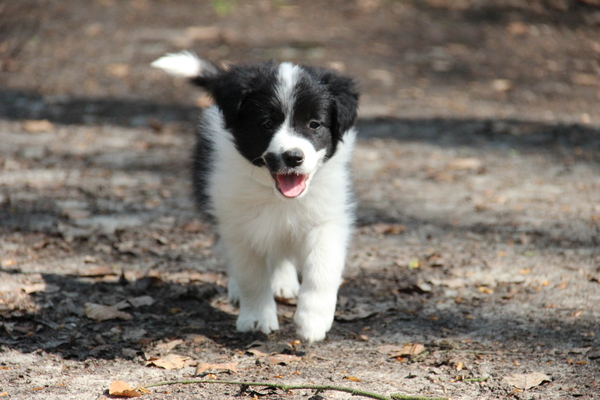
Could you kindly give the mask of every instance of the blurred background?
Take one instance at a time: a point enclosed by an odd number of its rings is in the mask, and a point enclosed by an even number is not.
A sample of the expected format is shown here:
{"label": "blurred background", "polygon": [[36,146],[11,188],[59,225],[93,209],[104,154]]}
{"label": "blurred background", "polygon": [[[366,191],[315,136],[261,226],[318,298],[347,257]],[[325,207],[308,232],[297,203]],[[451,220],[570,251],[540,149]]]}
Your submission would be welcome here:
{"label": "blurred background", "polygon": [[[272,59],[332,67],[358,78],[362,92],[361,117],[434,118],[503,118],[588,124],[599,122],[600,78],[600,2],[593,0],[335,0],[329,1],[249,0],[3,0],[0,5],[0,118],[46,118],[60,122],[98,122],[102,120],[137,125],[146,123],[150,117],[168,121],[187,118],[188,107],[205,105],[207,100],[199,91],[150,68],[149,63],[165,53],[187,49],[214,61],[241,62]],[[157,108],[159,104],[185,107]]]}

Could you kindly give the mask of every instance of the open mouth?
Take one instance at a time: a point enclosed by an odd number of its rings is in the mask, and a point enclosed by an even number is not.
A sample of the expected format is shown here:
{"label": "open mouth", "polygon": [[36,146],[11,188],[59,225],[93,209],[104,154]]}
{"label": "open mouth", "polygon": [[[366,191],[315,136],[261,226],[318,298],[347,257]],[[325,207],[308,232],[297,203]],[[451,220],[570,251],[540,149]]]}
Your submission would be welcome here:
{"label": "open mouth", "polygon": [[292,198],[296,197],[303,193],[306,188],[306,184],[309,177],[309,174],[299,174],[291,173],[289,174],[272,174],[276,183],[277,188],[285,197]]}

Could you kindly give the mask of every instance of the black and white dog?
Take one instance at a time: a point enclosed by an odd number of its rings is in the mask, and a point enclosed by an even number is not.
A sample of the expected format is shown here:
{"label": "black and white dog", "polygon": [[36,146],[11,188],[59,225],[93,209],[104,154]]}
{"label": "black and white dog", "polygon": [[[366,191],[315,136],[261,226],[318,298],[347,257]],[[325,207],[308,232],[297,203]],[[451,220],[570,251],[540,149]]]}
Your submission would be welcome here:
{"label": "black and white dog", "polygon": [[188,52],[165,55],[151,64],[173,75],[187,78],[193,83],[206,89],[213,97],[215,105],[205,110],[199,126],[198,144],[195,150],[194,184],[196,196],[216,227],[220,239],[219,245],[229,270],[229,299],[241,305],[236,328],[241,331],[260,331],[268,333],[279,328],[274,297],[287,298],[299,297],[294,319],[300,336],[310,342],[322,340],[331,327],[353,222],[353,213],[348,166],[356,135],[354,127],[358,103],[358,94],[354,80],[325,69],[273,62],[235,66],[223,69]]}

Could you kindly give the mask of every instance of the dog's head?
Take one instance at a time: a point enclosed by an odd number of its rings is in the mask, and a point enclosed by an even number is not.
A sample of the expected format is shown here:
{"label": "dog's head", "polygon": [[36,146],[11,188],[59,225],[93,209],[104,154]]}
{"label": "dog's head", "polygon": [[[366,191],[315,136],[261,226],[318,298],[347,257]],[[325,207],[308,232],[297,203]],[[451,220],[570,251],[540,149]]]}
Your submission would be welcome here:
{"label": "dog's head", "polygon": [[290,198],[302,196],[306,191],[313,176],[320,166],[335,154],[338,145],[355,122],[358,104],[358,94],[354,81],[335,72],[315,67],[303,67],[285,63],[278,65],[271,63],[235,66],[214,76],[204,86],[211,92],[216,104],[222,111],[227,129],[232,133],[237,151],[255,166],[267,168],[273,179],[274,186],[281,195]]}

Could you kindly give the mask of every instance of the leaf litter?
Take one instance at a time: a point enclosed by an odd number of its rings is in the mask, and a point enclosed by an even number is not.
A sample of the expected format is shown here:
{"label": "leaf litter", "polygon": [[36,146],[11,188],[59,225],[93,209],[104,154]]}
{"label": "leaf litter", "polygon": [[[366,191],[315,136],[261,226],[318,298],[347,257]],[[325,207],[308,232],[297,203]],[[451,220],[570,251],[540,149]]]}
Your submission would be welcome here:
{"label": "leaf litter", "polygon": [[134,389],[127,383],[121,380],[116,380],[111,383],[108,391],[110,396],[115,396],[129,398],[141,397],[142,393],[138,390]]}
{"label": "leaf litter", "polygon": [[507,376],[503,378],[503,382],[508,383],[516,388],[525,390],[530,389],[543,383],[551,381],[550,377],[544,373],[540,372],[534,372],[526,374],[514,374]]}
{"label": "leaf litter", "polygon": [[152,366],[169,370],[178,369],[197,365],[197,362],[191,359],[191,357],[174,354],[169,354],[165,356],[158,358],[152,357],[146,362],[146,366]]}
{"label": "leaf litter", "polygon": [[84,303],[84,312],[87,317],[98,322],[114,319],[129,320],[133,319],[133,316],[130,314],[119,310],[113,307],[108,306],[94,303]]}

